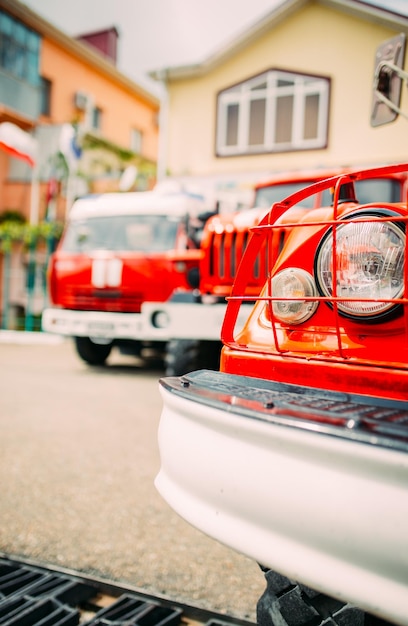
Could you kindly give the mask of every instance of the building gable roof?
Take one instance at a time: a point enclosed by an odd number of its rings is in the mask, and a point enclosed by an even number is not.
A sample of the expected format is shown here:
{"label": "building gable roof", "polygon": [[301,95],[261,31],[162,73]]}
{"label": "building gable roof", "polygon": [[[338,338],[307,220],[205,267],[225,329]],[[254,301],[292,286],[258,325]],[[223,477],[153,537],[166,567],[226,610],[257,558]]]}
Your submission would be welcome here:
{"label": "building gable roof", "polygon": [[246,30],[213,53],[201,62],[195,64],[166,67],[149,72],[149,76],[155,80],[184,79],[196,77],[207,73],[230,58],[234,56],[261,36],[275,27],[292,14],[311,2],[336,9],[343,12],[396,30],[408,32],[408,13],[404,15],[370,2],[361,0],[283,0],[280,4],[254,23]]}

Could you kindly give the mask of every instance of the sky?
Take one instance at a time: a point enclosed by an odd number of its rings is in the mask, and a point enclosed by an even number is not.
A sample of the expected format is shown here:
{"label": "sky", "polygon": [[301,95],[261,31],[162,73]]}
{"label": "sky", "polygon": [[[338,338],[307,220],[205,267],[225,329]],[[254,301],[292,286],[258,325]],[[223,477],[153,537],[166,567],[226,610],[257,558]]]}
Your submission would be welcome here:
{"label": "sky", "polygon": [[251,0],[244,2],[239,0],[20,0],[26,5],[69,36],[76,36],[116,25],[119,32],[118,59],[117,66],[120,71],[133,80],[150,91],[158,89],[158,84],[147,76],[149,71],[166,67],[200,62],[232,38],[238,35],[279,4],[282,0]]}
{"label": "sky", "polygon": [[[115,26],[120,33],[117,68],[136,83],[159,96],[159,85],[148,76],[149,71],[161,68],[200,62],[246,30],[279,4],[283,0],[20,0],[26,5],[69,36],[75,36]],[[371,0],[373,4],[379,4],[397,12],[408,13],[408,0]]]}

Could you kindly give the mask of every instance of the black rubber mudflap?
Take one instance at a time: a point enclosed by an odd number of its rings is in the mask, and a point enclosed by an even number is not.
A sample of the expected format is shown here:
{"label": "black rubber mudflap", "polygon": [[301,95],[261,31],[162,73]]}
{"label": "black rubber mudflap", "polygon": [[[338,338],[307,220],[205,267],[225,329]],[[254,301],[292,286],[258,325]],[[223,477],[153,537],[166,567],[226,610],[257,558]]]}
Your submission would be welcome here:
{"label": "black rubber mudflap", "polygon": [[379,626],[385,626],[389,623],[369,615],[360,609],[356,607],[320,593],[305,586],[292,581],[276,572],[262,567],[266,580],[267,586],[257,605],[257,620],[258,626]]}

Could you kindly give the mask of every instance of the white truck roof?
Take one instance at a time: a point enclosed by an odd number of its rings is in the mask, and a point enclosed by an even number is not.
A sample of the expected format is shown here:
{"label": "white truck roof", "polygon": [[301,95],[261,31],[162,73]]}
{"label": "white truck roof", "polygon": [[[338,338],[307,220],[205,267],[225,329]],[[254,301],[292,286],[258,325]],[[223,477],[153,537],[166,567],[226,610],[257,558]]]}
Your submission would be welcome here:
{"label": "white truck roof", "polygon": [[186,193],[164,193],[156,190],[140,192],[115,192],[86,196],[75,201],[69,213],[69,219],[72,220],[103,216],[144,214],[161,215],[182,216],[188,214],[194,216],[205,210],[206,205],[203,197]]}

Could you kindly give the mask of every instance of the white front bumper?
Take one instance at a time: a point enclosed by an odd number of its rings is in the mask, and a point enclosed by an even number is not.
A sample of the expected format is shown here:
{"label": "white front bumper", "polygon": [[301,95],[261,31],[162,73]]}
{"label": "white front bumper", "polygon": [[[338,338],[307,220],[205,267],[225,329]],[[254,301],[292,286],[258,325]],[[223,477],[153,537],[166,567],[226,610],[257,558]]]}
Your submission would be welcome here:
{"label": "white front bumper", "polygon": [[[158,338],[164,333],[171,339],[190,339],[219,341],[223,322],[226,310],[226,304],[216,303],[211,304],[199,302],[171,302],[155,303],[147,302],[142,304],[142,312],[148,332]],[[237,320],[237,331],[244,325],[253,306],[243,304]],[[155,327],[154,320],[158,320],[159,314],[165,322],[162,328]]]}
{"label": "white front bumper", "polygon": [[91,311],[78,311],[54,308],[48,308],[43,311],[42,318],[42,329],[47,332],[70,337],[79,336],[100,338],[113,340],[119,338],[128,339],[141,339],[143,336],[143,327],[142,318],[140,314],[111,313],[107,312]]}
{"label": "white front bumper", "polygon": [[[161,303],[147,302],[142,304],[141,313],[114,313],[95,311],[79,311],[56,308],[48,308],[43,311],[42,318],[42,329],[47,332],[68,336],[75,336],[98,337],[106,339],[112,339],[119,338],[152,341],[168,341],[172,339],[195,339],[205,341],[210,340],[219,341],[221,330],[226,308],[226,304],[176,303]],[[248,316],[249,305],[244,305],[237,322],[238,328]],[[156,325],[159,315],[164,323]]]}
{"label": "white front bumper", "polygon": [[408,625],[408,454],[403,450],[378,446],[379,437],[374,434],[365,441],[356,435],[336,436],[336,427],[322,428],[302,414],[295,420],[292,412],[280,419],[279,411],[265,406],[264,400],[243,401],[239,386],[234,384],[239,377],[231,377],[233,387],[221,384],[228,376],[213,372],[207,376],[222,376],[218,391],[210,384],[194,395],[194,374],[178,379],[164,379],[160,388],[164,403],[159,432],[161,467],[155,483],[163,498],[187,521],[210,536],[264,565],[306,585],[400,624]]}

